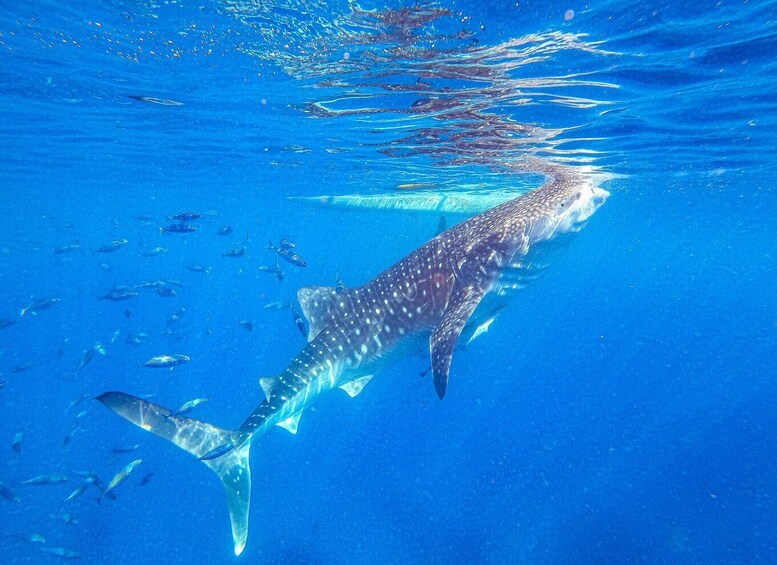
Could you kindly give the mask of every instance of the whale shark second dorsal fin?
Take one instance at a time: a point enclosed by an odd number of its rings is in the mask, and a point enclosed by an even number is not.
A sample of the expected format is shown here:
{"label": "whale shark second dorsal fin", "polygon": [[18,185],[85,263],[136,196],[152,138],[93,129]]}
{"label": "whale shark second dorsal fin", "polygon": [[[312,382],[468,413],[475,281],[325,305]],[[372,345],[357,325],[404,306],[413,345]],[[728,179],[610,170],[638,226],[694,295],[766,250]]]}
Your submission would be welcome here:
{"label": "whale shark second dorsal fin", "polygon": [[299,289],[297,293],[297,298],[302,309],[303,313],[309,324],[308,341],[312,341],[326,326],[330,324],[332,314],[337,304],[336,301],[343,295],[338,293],[336,287],[322,286],[307,286]]}
{"label": "whale shark second dorsal fin", "polygon": [[270,402],[273,388],[274,388],[277,382],[277,377],[261,377],[259,380],[260,387],[261,387],[265,395],[267,402]]}

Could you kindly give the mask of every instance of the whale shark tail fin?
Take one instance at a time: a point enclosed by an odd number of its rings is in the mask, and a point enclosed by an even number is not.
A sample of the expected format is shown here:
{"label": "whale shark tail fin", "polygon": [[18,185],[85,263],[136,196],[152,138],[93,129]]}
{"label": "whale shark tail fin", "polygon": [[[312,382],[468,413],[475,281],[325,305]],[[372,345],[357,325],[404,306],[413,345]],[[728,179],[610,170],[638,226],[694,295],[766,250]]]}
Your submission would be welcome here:
{"label": "whale shark tail fin", "polygon": [[198,458],[218,476],[224,486],[230,515],[235,555],[241,555],[247,541],[251,486],[251,476],[249,456],[251,442],[249,436],[238,431],[226,430],[201,421],[174,414],[172,410],[122,392],[105,392],[95,399],[119,415],[145,430],[170,441]]}

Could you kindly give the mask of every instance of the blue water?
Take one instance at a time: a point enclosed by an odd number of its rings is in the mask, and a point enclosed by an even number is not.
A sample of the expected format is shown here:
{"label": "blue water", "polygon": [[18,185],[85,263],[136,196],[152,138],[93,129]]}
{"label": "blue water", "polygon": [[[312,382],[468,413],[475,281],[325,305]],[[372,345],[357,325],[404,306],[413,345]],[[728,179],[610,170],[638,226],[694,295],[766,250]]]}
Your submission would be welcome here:
{"label": "blue water", "polygon": [[[0,15],[0,319],[17,322],[0,331],[0,482],[19,499],[0,501],[0,562],[54,563],[40,548],[68,548],[88,563],[777,563],[777,360],[777,213],[775,151],[777,140],[777,1],[440,2],[423,8],[400,2],[99,1],[63,3],[44,0],[6,5]],[[251,528],[244,556],[234,558],[223,491],[212,474],[189,455],[125,422],[91,399],[67,410],[78,397],[119,389],[174,407],[196,397],[209,397],[191,416],[226,427],[236,427],[262,398],[257,378],[280,371],[305,343],[288,310],[266,310],[265,303],[291,300],[304,285],[362,284],[436,234],[439,213],[324,209],[287,200],[291,196],[433,192],[482,194],[526,184],[521,168],[526,155],[610,176],[604,185],[613,194],[581,232],[565,242],[540,277],[518,293],[487,335],[455,355],[447,398],[438,401],[423,356],[406,359],[375,378],[355,400],[334,391],[303,416],[297,436],[274,430],[254,444]],[[100,504],[96,488],[63,502],[82,481],[77,471],[93,470],[105,483],[134,458],[144,462]],[[265,244],[285,237],[295,241],[308,267],[283,266],[283,283],[257,269],[274,261]],[[171,298],[147,289],[125,303],[98,299],[113,288],[164,279],[182,282]],[[193,234],[160,234],[166,217],[187,210],[210,211]],[[171,371],[142,368],[150,357],[166,353],[188,354],[192,361]],[[70,476],[65,484],[29,486],[19,482],[51,472]],[[62,298],[50,309],[18,316],[34,298]],[[84,354],[99,341],[106,348],[73,376]],[[112,254],[93,251],[117,238],[130,243]],[[227,259],[221,253],[242,246],[247,256]],[[56,255],[56,246],[78,243],[80,249]],[[126,344],[127,335],[143,332],[143,344]],[[169,250],[153,258],[142,253],[159,245]],[[23,539],[34,532],[46,538],[45,545]],[[55,516],[68,513],[79,521],[69,525]],[[210,267],[206,274],[187,270],[193,264]],[[21,431],[21,454],[10,446]],[[130,454],[111,451],[139,444]]]}

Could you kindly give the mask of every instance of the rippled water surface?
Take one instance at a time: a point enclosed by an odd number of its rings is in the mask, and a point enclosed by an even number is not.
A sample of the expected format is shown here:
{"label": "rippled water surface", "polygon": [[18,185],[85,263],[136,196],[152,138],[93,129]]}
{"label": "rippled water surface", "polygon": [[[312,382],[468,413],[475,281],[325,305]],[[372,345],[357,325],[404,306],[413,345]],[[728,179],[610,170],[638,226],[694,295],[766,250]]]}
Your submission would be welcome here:
{"label": "rippled water surface", "polygon": [[[86,563],[777,563],[777,416],[777,285],[777,168],[777,3],[770,1],[438,2],[432,3],[95,0],[89,3],[41,1],[5,5],[0,16],[0,434],[0,561],[35,564],[78,556]],[[207,397],[191,416],[235,428],[263,397],[257,377],[277,373],[306,343],[287,304],[304,285],[361,285],[448,226],[540,185],[544,173],[566,169],[606,188],[612,195],[585,228],[540,259],[541,275],[521,290],[485,336],[456,352],[447,396],[440,402],[427,376],[428,354],[412,356],[380,374],[355,400],[335,391],[304,414],[297,435],[273,430],[254,444],[254,485],[248,547],[240,558],[233,557],[226,506],[218,480],[192,457],[121,420],[90,398],[107,390],[124,390],[170,407]],[[307,267],[281,262],[282,281],[266,241],[293,240]],[[107,498],[83,477],[88,470],[105,482],[137,458],[143,461]],[[192,359],[171,371],[142,367],[149,357],[175,353]],[[163,233],[183,211],[197,211],[194,233]],[[67,479],[54,485],[23,485],[27,479],[55,473]],[[113,253],[100,248],[124,240]]]}

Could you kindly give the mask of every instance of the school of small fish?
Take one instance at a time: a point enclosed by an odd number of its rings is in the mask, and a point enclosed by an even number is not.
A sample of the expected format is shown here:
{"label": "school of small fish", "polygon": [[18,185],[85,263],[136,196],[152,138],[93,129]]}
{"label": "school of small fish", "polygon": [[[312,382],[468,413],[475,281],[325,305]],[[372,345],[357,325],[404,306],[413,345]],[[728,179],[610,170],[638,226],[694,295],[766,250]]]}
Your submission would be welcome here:
{"label": "school of small fish", "polygon": [[[49,517],[52,521],[78,527],[80,522],[75,512],[80,508],[74,501],[89,491],[94,491],[93,504],[104,504],[106,499],[116,501],[124,485],[144,460],[138,457],[120,467],[114,460],[143,449],[141,444],[114,446],[108,450],[114,474],[106,483],[93,471],[55,468],[17,476],[14,480],[3,476],[6,470],[0,469],[0,512],[6,513],[5,505],[23,507],[27,490],[41,488],[40,492],[55,492],[57,484],[66,489],[53,497]],[[107,254],[126,259],[126,254],[143,261],[164,261],[170,249],[165,245],[149,245],[143,241],[121,238],[91,246],[75,240],[52,247],[58,262],[78,254],[90,254],[96,257]],[[63,372],[62,378],[76,382],[96,372],[92,365],[100,365],[97,359],[108,358],[117,346],[137,346],[153,339],[153,333],[146,331],[126,332],[116,329],[111,336],[95,340],[93,345],[81,350],[68,371]],[[185,292],[185,282],[173,279],[159,279],[115,285],[94,298],[98,301],[126,304],[150,294],[165,298],[174,298]],[[139,216],[134,219],[141,226],[156,226],[161,238],[192,237],[184,234],[205,233],[207,221],[218,214],[214,211],[204,212],[185,211],[167,216],[160,222],[152,216]],[[34,323],[39,316],[49,315],[47,311],[70,306],[65,299],[55,296],[33,296],[19,306],[16,314],[0,318],[0,331],[13,332],[11,328],[21,323]],[[286,276],[280,265],[280,259],[296,268],[305,268],[308,263],[298,254],[294,241],[284,238],[260,251],[273,259],[266,264],[256,263],[252,268],[258,273],[267,273],[280,283]],[[92,395],[85,393],[73,399],[64,409],[62,451],[68,451],[82,430]],[[5,531],[4,535],[10,541],[29,545],[44,553],[66,560],[82,559],[81,552],[50,544],[46,536],[36,531]],[[150,358],[137,359],[137,369],[176,369],[193,361],[190,356],[176,352],[160,352]],[[38,368],[39,363],[28,362],[0,368],[0,395],[23,383],[17,375]],[[187,308],[178,307],[167,317],[161,336],[178,341],[181,336],[179,326]],[[290,310],[293,323],[305,337],[307,329],[301,315],[287,299],[265,304],[264,310]],[[250,253],[250,235],[238,245],[225,248],[220,254],[223,258],[255,262]],[[15,469],[19,472],[19,464],[28,452],[23,431],[17,431],[9,441]],[[176,416],[190,413],[207,402],[209,398],[194,398],[183,403],[169,415]],[[209,275],[215,267],[206,263],[183,265],[188,272]],[[210,230],[212,234],[226,239],[237,231],[234,226],[226,224]],[[65,338],[56,354],[59,359],[73,357],[71,339]],[[236,324],[250,333],[258,322],[241,318]],[[137,488],[147,485],[155,475],[148,470],[135,484]],[[170,101],[136,97],[138,101],[166,104]],[[128,307],[123,310],[124,319],[132,319],[136,313]],[[110,264],[103,262],[98,265],[104,272],[112,272]],[[39,527],[45,533],[46,523]]]}

